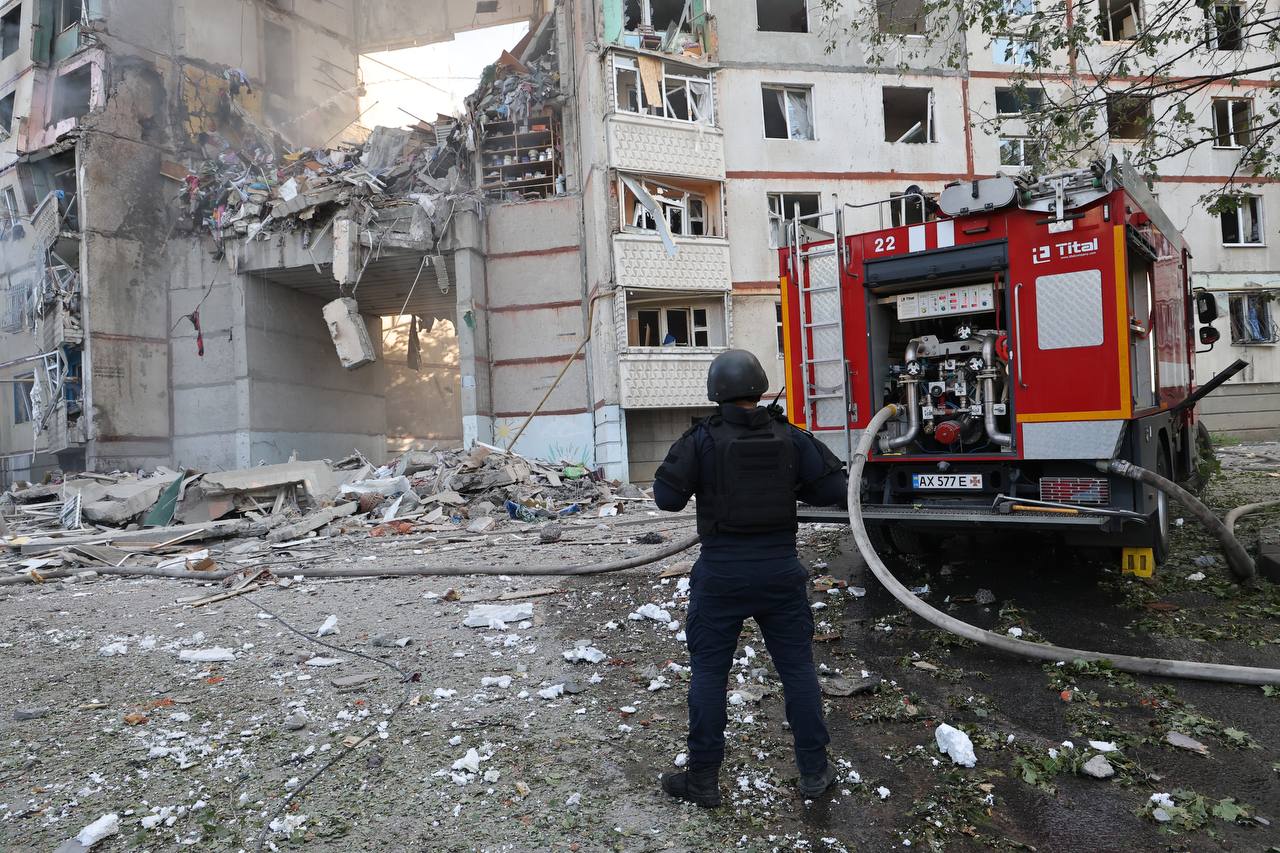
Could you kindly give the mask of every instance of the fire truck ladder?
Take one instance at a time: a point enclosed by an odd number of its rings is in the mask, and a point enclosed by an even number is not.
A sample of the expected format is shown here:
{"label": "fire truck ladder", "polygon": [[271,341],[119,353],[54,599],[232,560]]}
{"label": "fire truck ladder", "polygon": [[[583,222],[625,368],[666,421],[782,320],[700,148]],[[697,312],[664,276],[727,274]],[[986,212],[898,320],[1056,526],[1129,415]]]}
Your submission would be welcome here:
{"label": "fire truck ladder", "polygon": [[801,351],[800,374],[804,383],[802,402],[803,421],[811,431],[838,429],[842,431],[847,459],[852,451],[852,435],[848,424],[857,414],[852,410],[849,367],[845,351],[844,317],[841,283],[841,264],[843,231],[836,203],[837,224],[835,237],[805,243],[804,222],[812,220],[815,226],[832,212],[801,215],[799,205],[795,206],[789,231],[792,280],[797,288]]}

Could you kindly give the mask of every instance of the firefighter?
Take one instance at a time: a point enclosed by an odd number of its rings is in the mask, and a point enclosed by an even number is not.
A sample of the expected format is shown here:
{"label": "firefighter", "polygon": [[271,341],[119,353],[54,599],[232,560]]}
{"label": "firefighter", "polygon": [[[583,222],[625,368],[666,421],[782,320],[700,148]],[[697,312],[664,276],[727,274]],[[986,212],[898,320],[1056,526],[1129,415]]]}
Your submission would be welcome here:
{"label": "firefighter", "polygon": [[657,506],[666,511],[681,511],[695,494],[702,555],[693,568],[686,631],[692,674],[688,697],[688,769],[661,775],[661,786],[668,794],[710,809],[722,805],[717,775],[725,753],[726,685],[743,622],[754,617],[783,684],[786,716],[791,728],[803,796],[819,796],[833,784],[837,773],[825,754],[829,738],[821,707],[821,694],[812,655],[814,625],[808,595],[809,574],[799,561],[796,550],[797,498],[814,505],[846,505],[847,480],[839,460],[809,433],[791,426],[776,406],[758,406],[769,382],[761,363],[748,351],[730,350],[715,357],[708,374],[708,397],[719,406],[717,413],[694,426],[675,442],[656,474],[654,489]]}

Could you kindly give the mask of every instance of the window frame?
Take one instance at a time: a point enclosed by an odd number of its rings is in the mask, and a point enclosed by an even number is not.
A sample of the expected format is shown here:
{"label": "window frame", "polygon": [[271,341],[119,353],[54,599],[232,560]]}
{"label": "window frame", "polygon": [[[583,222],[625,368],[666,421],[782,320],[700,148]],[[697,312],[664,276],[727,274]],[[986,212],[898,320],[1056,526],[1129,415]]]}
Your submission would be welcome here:
{"label": "window frame", "polygon": [[[723,294],[702,294],[692,294],[683,301],[677,298],[668,303],[660,302],[628,307],[628,330],[631,324],[630,319],[634,313],[637,334],[641,327],[640,318],[645,314],[656,315],[658,339],[657,344],[632,343],[629,331],[625,345],[627,349],[670,350],[674,348],[704,350],[724,345],[711,345],[710,340],[712,326],[711,317],[713,310],[718,310],[717,319],[724,323],[726,309]],[[672,314],[682,316],[688,339],[686,343],[677,342],[670,344],[662,343],[671,332],[670,318]]]}
{"label": "window frame", "polygon": [[[890,227],[896,228],[922,224],[931,221],[929,206],[923,200],[910,198],[908,193],[902,192],[891,192],[888,204],[890,215]],[[909,209],[909,205],[918,205],[919,219],[912,218],[909,214],[915,212]],[[930,198],[930,194],[924,193],[926,199]]]}
{"label": "window frame", "polygon": [[[666,184],[639,175],[633,176],[663,209],[668,227],[673,237],[718,238],[723,235],[712,233],[715,224],[706,194]],[[623,205],[623,231],[629,233],[652,234],[659,233],[655,221],[651,227],[644,222],[652,221],[652,213],[637,199],[628,219],[625,207],[629,191],[620,181],[620,199]],[[694,222],[701,223],[702,234],[694,233],[692,227]],[[680,199],[668,194],[680,194]],[[699,211],[693,210],[695,206],[700,207]],[[674,223],[679,222],[678,229]]]}
{"label": "window frame", "polygon": [[[892,145],[919,145],[938,144],[936,113],[936,91],[933,87],[915,86],[881,86],[881,117],[884,128],[885,142]],[[886,93],[891,90],[910,91],[927,91],[925,119],[908,129],[907,133],[901,134],[895,139],[888,139],[888,120],[886,112]],[[917,141],[907,141],[903,138],[917,125],[923,124],[924,139]]]}
{"label": "window frame", "polygon": [[[997,138],[999,166],[1006,168],[1015,168],[1024,169],[1034,165],[1029,156],[1028,150],[1034,148],[1035,140],[1028,136],[1008,135],[1002,135]],[[1017,163],[1009,163],[1005,161],[1004,156],[1006,143],[1018,143],[1017,147],[1021,156],[1021,161]]]}
{"label": "window frame", "polygon": [[[1250,136],[1254,117],[1253,99],[1249,98],[1232,97],[1220,98],[1211,98],[1211,115],[1214,137],[1213,148],[1221,150],[1238,150],[1252,143],[1248,138],[1242,143],[1239,138],[1241,135]],[[1242,131],[1236,128],[1235,121],[1235,112],[1232,107],[1236,104],[1246,104],[1246,128]],[[1219,127],[1218,104],[1226,104],[1225,115],[1229,127],[1225,132]],[[1231,144],[1222,144],[1221,141],[1224,136],[1231,140]]]}
{"label": "window frame", "polygon": [[[1257,224],[1258,242],[1240,242],[1228,243],[1223,234],[1221,245],[1225,248],[1266,248],[1265,229],[1265,214],[1262,196],[1249,194],[1243,197],[1253,204],[1253,216]],[[1243,219],[1244,205],[1240,205],[1228,212],[1219,214],[1218,216],[1220,227],[1225,218],[1230,214],[1236,217],[1237,234],[1243,238],[1246,232]]]}
{"label": "window frame", "polygon": [[1026,101],[1020,102],[1023,106],[1016,112],[1007,112],[1001,111],[999,103],[1001,92],[1009,93],[1009,97],[1016,97],[1014,88],[997,86],[994,90],[993,99],[997,117],[1009,118],[1025,116],[1028,108],[1038,110],[1042,108],[1045,94],[1044,87],[1026,87],[1023,91],[1028,94],[1035,92],[1039,93],[1039,102],[1035,104]]}
{"label": "window frame", "polygon": [[[782,137],[769,136],[767,124],[763,120],[762,112],[762,133],[764,139],[790,142],[817,141],[817,134],[814,99],[813,94],[815,88],[811,85],[804,85],[773,83],[761,83],[762,101],[762,111],[764,95],[768,92],[782,92],[784,107],[782,111],[784,121],[786,125],[786,136]],[[803,94],[810,132],[808,137],[792,137],[791,111],[785,107],[789,102],[788,95],[793,94]]]}
{"label": "window frame", "polygon": [[[1211,49],[1217,51],[1237,52],[1245,49],[1246,37],[1244,23],[1244,2],[1223,2],[1223,0],[1212,0],[1204,8],[1208,24],[1212,29],[1212,39],[1206,39],[1212,42]],[[1239,16],[1234,23],[1234,27],[1224,28],[1224,21],[1219,12],[1228,9],[1235,9],[1239,11]],[[1235,46],[1227,47],[1222,46],[1224,39],[1234,31],[1234,38]]]}
{"label": "window frame", "polygon": [[776,324],[777,359],[785,359],[785,333],[782,302],[781,299],[774,301]]}
{"label": "window frame", "polygon": [[[1151,96],[1128,95],[1117,93],[1107,97],[1106,110],[1107,137],[1109,142],[1125,144],[1141,141],[1155,124],[1154,113],[1154,100]],[[1145,110],[1142,118],[1146,125],[1142,135],[1134,136],[1118,136],[1113,132],[1112,111],[1113,99],[1117,118],[1115,123],[1117,126],[1130,121],[1137,123],[1137,119],[1124,116],[1120,114],[1120,103],[1124,101],[1133,101],[1145,104]]]}
{"label": "window frame", "polygon": [[[55,15],[53,30],[56,34],[60,35],[77,26],[83,22],[85,9],[84,0],[55,0],[54,17]],[[72,5],[79,6],[79,14],[74,16],[67,15]],[[75,20],[68,21],[71,16]]]}
{"label": "window frame", "polygon": [[909,32],[901,30],[889,29],[884,28],[884,20],[881,16],[882,7],[896,5],[897,0],[875,0],[876,12],[876,32],[894,38],[909,39],[914,38],[919,39],[928,37],[928,15],[926,9],[920,9],[921,13],[913,22],[922,28],[923,32]]}
{"label": "window frame", "polygon": [[[30,395],[35,383],[35,376],[33,371],[32,373],[15,376],[12,382],[12,399],[13,405],[12,420],[14,427],[29,423],[34,420],[34,413]],[[19,418],[25,412],[25,418]]]}
{"label": "window frame", "polygon": [[[662,78],[659,84],[662,96],[662,104],[651,104],[646,100],[638,63],[634,56],[615,53],[612,58],[613,72],[613,112],[677,122],[687,125],[700,124],[710,127],[715,127],[716,106],[715,89],[711,74],[702,77],[687,73],[668,72],[668,63],[662,62]],[[618,80],[622,71],[634,74],[637,110],[621,106],[620,97],[622,90]],[[684,88],[690,117],[686,119],[673,114],[669,99],[672,90]],[[705,86],[705,117],[694,118],[702,112],[694,107],[696,102],[690,95],[694,84]],[[677,80],[679,84],[669,88],[667,80]]]}
{"label": "window frame", "polygon": [[[1280,342],[1280,332],[1277,328],[1276,318],[1272,309],[1273,296],[1266,291],[1231,291],[1227,293],[1228,299],[1228,325],[1232,345],[1243,346],[1273,345]],[[1243,316],[1238,327],[1236,320],[1236,306],[1242,302],[1246,307],[1249,300],[1261,300],[1263,319],[1268,333],[1256,338],[1251,335],[1237,336],[1237,328],[1247,331]]]}
{"label": "window frame", "polygon": [[[991,40],[991,60],[993,65],[1017,67],[1022,67],[1030,64],[1025,57],[1028,52],[1034,49],[1035,43],[1029,40],[1010,35],[996,35]],[[1001,50],[997,48],[1003,44],[1007,44],[1009,50]],[[1005,53],[1009,53],[1006,59]]]}
{"label": "window frame", "polygon": [[[14,29],[12,43],[5,37],[9,34],[0,28],[0,60],[6,59],[20,50],[22,39],[22,32],[23,4],[19,2],[6,13],[0,17],[0,21],[7,22],[10,18],[14,19],[13,25]],[[8,46],[13,49],[5,50]]]}
{"label": "window frame", "polygon": [[[1144,23],[1144,11],[1141,0],[1097,0],[1098,4],[1097,8],[1099,19],[1102,39],[1104,43],[1117,43],[1127,41],[1133,41],[1139,38]],[[1122,7],[1127,6],[1132,10],[1135,26],[1135,34],[1131,36],[1116,36],[1112,28],[1112,23],[1115,16],[1113,10],[1116,4]],[[1102,11],[1105,5],[1106,11]]]}
{"label": "window frame", "polygon": [[[796,35],[809,34],[813,32],[810,19],[810,4],[809,0],[799,0],[804,9],[805,25],[805,29],[801,30],[785,29],[787,30],[769,29],[763,28],[760,21],[760,0],[756,1],[756,32],[761,33],[780,33]],[[772,0],[766,0],[766,2],[772,2]]]}
{"label": "window frame", "polygon": [[[766,202],[768,210],[767,223],[770,249],[776,249],[782,246],[783,233],[777,228],[779,224],[793,221],[793,209],[789,209],[786,203],[787,197],[806,196],[812,197],[816,203],[814,209],[815,213],[820,212],[822,196],[820,192],[801,191],[801,192],[783,190],[781,191],[766,191]],[[775,200],[777,204],[775,209]]]}

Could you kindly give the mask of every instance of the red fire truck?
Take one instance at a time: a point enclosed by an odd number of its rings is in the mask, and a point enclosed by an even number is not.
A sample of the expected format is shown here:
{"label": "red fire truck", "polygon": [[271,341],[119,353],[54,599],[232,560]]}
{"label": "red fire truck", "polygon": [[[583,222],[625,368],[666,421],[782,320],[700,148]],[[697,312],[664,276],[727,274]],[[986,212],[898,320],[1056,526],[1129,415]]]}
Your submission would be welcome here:
{"label": "red fire truck", "polygon": [[[780,256],[788,417],[847,459],[859,430],[887,403],[898,403],[900,414],[879,437],[862,485],[865,520],[880,553],[924,553],[951,532],[1006,533],[1024,529],[1053,534],[1073,546],[1126,549],[1144,572],[1164,558],[1170,521],[1164,493],[1099,471],[1098,461],[1121,458],[1179,481],[1192,474],[1197,456],[1193,385],[1195,309],[1206,324],[1215,317],[1212,300],[1197,300],[1190,287],[1191,252],[1131,166],[1114,162],[1035,179],[1000,176],[949,184],[935,202],[919,194],[904,201],[930,211],[926,221],[852,235],[843,228],[855,205],[793,219]],[[1210,345],[1218,333],[1206,327],[1199,338]]]}

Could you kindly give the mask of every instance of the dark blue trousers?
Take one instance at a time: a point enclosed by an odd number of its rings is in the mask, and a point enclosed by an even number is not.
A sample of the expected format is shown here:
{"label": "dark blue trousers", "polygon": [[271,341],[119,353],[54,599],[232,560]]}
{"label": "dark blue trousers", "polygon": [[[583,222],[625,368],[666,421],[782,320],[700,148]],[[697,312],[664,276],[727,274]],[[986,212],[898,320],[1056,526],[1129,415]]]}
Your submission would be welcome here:
{"label": "dark blue trousers", "polygon": [[689,720],[688,750],[690,768],[717,767],[723,762],[727,682],[744,620],[754,618],[761,629],[766,647],[783,684],[786,716],[792,731],[797,765],[802,775],[820,774],[826,767],[826,747],[830,739],[822,713],[821,694],[812,655],[814,623],[807,595],[808,573],[796,559],[785,560],[720,562],[701,558],[693,568],[686,632],[692,673],[688,698]]}

